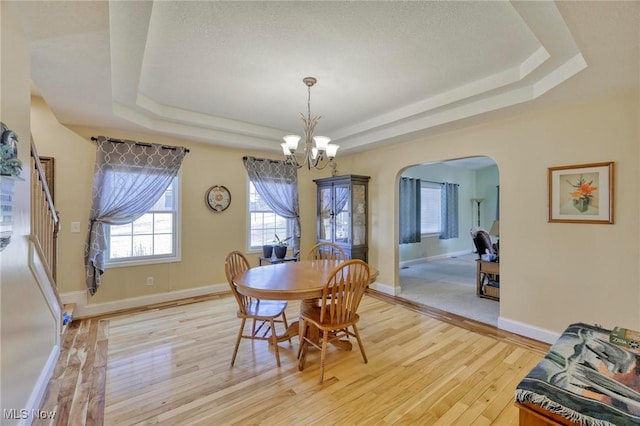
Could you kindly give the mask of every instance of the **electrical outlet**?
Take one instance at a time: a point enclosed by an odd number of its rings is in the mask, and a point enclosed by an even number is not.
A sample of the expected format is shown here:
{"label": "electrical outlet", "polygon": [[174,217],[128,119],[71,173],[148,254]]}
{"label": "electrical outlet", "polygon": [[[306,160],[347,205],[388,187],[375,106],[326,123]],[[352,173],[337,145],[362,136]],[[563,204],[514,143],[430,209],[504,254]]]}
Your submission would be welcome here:
{"label": "electrical outlet", "polygon": [[147,277],[147,285],[149,286],[154,285],[154,277],[150,276],[151,277]]}
{"label": "electrical outlet", "polygon": [[74,233],[80,233],[80,222],[71,222],[71,232]]}

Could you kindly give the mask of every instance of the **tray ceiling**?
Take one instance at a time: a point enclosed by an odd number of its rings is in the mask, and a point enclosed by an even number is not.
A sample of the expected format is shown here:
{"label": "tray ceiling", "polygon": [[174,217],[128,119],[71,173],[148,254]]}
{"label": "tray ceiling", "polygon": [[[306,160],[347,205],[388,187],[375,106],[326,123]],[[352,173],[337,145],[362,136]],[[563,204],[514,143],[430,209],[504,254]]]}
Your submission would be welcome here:
{"label": "tray ceiling", "polygon": [[[64,2],[16,2],[32,45],[32,81],[62,124],[128,129],[151,133],[162,133],[211,144],[265,150],[278,150],[282,135],[302,132],[300,113],[307,110],[307,89],[301,78],[314,75],[319,81],[311,90],[311,111],[322,116],[315,133],[330,136],[343,152],[393,142],[431,128],[536,100],[574,78],[602,57],[621,62],[617,82],[599,83],[602,91],[638,84],[638,3],[576,4],[541,2],[277,2],[120,1]],[[575,86],[561,96],[577,96]]]}

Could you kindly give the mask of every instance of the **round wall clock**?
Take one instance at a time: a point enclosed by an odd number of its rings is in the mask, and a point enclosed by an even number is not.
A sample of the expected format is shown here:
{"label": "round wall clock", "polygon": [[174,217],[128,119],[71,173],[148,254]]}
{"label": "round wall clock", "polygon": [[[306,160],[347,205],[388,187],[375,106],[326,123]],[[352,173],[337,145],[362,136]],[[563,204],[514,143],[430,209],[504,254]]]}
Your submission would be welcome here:
{"label": "round wall clock", "polygon": [[221,212],[225,210],[229,207],[231,200],[231,195],[228,189],[225,186],[215,185],[208,189],[205,195],[205,200],[208,207],[217,212]]}

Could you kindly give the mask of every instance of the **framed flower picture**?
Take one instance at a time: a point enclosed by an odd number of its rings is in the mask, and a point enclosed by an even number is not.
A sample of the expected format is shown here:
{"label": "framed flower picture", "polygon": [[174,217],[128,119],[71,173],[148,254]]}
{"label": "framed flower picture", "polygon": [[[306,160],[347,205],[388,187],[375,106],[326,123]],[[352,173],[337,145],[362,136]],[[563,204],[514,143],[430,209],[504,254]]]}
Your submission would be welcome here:
{"label": "framed flower picture", "polygon": [[554,167],[548,168],[549,202],[549,222],[584,223],[613,224],[614,174],[614,162],[599,163]]}

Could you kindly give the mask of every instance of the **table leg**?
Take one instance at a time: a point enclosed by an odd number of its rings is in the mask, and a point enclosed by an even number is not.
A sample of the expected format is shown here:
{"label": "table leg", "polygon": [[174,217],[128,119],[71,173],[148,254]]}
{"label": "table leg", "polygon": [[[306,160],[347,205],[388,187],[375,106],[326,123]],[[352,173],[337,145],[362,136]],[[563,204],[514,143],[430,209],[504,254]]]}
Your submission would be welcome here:
{"label": "table leg", "polygon": [[[286,331],[281,335],[277,336],[277,341],[279,342],[287,340],[293,337],[298,336],[301,343],[302,339],[299,321],[296,320],[290,323]],[[310,309],[317,305],[317,299],[307,299],[301,301],[300,306],[300,312]],[[319,340],[319,334],[318,330],[314,327],[315,335],[312,335],[315,342]]]}
{"label": "table leg", "polygon": [[336,340],[338,339],[330,341],[330,342],[333,346],[346,351],[351,351],[352,349],[352,344],[350,341],[346,340]]}
{"label": "table leg", "polygon": [[[300,306],[300,311],[301,313],[307,310],[313,309],[313,308],[318,306],[318,299],[306,299],[301,301]],[[317,328],[310,325],[308,332],[308,338],[315,342],[319,342],[320,338],[319,330]],[[299,341],[302,342],[302,334],[303,330],[299,329]]]}
{"label": "table leg", "polygon": [[298,336],[299,332],[299,321],[295,321],[291,323],[286,331],[286,336],[291,337]]}
{"label": "table leg", "polygon": [[[276,336],[276,338],[277,342],[281,342],[286,341],[296,336],[298,336],[299,332],[298,330],[299,328],[299,323],[298,321],[294,321],[288,325],[288,327],[284,332],[284,333]],[[269,344],[271,345],[273,341],[269,340]]]}

